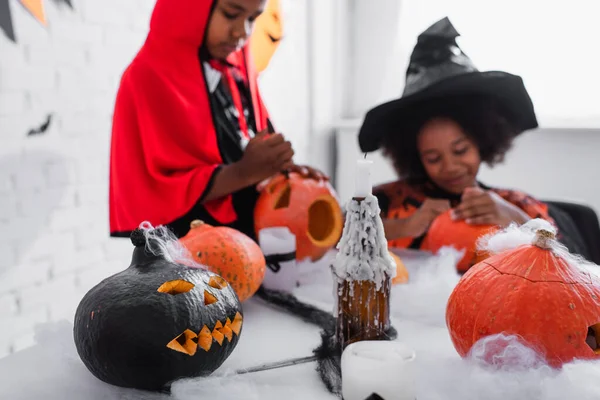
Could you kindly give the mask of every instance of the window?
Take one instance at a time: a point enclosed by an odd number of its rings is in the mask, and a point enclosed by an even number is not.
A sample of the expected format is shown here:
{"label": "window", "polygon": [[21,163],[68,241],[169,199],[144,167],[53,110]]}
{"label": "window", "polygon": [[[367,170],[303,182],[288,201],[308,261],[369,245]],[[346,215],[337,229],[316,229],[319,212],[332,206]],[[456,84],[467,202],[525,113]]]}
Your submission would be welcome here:
{"label": "window", "polygon": [[[521,76],[533,100],[541,127],[558,128],[600,128],[600,26],[598,20],[600,13],[600,0],[575,0],[568,2],[553,2],[538,0],[505,0],[492,2],[471,0],[408,0],[401,3],[397,42],[403,62],[407,63],[419,33],[444,16],[448,16],[461,36],[458,40],[460,46],[480,70],[501,70]],[[397,93],[398,83],[403,84],[405,76],[398,76],[399,82],[394,82],[393,92]]]}

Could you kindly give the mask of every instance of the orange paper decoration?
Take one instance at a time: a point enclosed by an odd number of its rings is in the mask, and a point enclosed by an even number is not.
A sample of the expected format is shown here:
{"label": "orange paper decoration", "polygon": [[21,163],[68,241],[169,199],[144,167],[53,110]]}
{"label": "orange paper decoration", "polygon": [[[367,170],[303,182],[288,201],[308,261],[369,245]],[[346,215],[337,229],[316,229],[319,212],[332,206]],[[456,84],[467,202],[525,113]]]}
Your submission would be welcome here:
{"label": "orange paper decoration", "polygon": [[283,35],[283,27],[281,17],[281,8],[279,0],[269,0],[263,13],[256,20],[254,29],[250,41],[250,48],[257,72],[259,73],[265,70],[279,45]]}
{"label": "orange paper decoration", "polygon": [[46,15],[43,3],[43,0],[20,0],[21,4],[41,23],[44,25],[47,25]]}

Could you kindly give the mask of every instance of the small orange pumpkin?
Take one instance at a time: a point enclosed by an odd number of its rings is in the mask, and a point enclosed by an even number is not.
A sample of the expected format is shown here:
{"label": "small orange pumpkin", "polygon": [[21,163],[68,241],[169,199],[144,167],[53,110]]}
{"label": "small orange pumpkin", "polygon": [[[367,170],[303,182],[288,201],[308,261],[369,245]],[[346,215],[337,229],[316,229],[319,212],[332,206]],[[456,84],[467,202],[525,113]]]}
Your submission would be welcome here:
{"label": "small orange pumpkin", "polygon": [[400,258],[395,254],[391,252],[390,253],[391,257],[393,258],[396,264],[396,277],[393,278],[392,283],[393,285],[407,283],[409,278],[409,274],[408,271],[403,263]]}
{"label": "small orange pumpkin", "polygon": [[197,263],[207,266],[209,270],[225,278],[242,302],[254,295],[262,283],[265,275],[266,261],[260,247],[246,235],[234,229],[227,227],[214,227],[201,221],[197,220],[192,222],[190,232],[179,240],[190,252]]}
{"label": "small orange pumpkin", "polygon": [[458,272],[466,272],[470,267],[487,258],[488,254],[477,250],[477,241],[483,236],[494,232],[498,229],[496,225],[469,225],[463,220],[454,221],[451,217],[451,211],[447,211],[434,219],[420,248],[435,253],[441,248],[445,246],[451,246],[459,250],[465,250],[465,254],[457,265]]}
{"label": "small orange pumpkin", "polygon": [[267,183],[263,188],[256,204],[254,215],[255,221],[255,228],[257,235],[264,228],[278,227],[285,226],[296,236],[296,260],[303,260],[307,258],[314,262],[320,259],[339,242],[343,229],[343,214],[335,192],[329,182],[306,178],[296,173],[290,173],[289,176],[279,174]]}
{"label": "small orange pumpkin", "polygon": [[[458,353],[465,358],[479,340],[501,334],[516,336],[545,358],[549,365],[558,367],[575,359],[600,359],[600,279],[597,275],[570,263],[564,253],[553,251],[555,233],[542,228],[537,230],[532,244],[521,245],[494,255],[470,269],[458,283],[448,300],[446,312],[446,320],[452,342]],[[494,350],[484,353],[484,361],[492,361]]]}

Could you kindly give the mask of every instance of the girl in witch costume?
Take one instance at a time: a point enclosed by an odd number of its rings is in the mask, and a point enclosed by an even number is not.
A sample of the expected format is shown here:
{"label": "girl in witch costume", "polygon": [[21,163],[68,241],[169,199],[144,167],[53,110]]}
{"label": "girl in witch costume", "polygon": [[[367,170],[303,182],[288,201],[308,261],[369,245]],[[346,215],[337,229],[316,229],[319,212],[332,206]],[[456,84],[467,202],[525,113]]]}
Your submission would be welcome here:
{"label": "girl in witch costume", "polygon": [[[520,77],[500,71],[479,72],[455,42],[459,35],[448,19],[444,18],[433,25],[420,35],[410,59],[403,96],[399,99],[377,106],[368,112],[359,134],[360,147],[365,153],[383,148],[383,153],[391,159],[401,180],[374,187],[374,193],[379,199],[386,234],[390,247],[405,248],[419,248],[433,219],[449,209],[453,218],[471,224],[490,224],[504,227],[513,222],[521,224],[533,218],[542,218],[556,224],[550,215],[548,205],[520,191],[490,187],[476,180],[481,162],[493,165],[501,161],[516,137],[523,132],[538,127],[533,105]],[[582,250],[582,243],[563,232],[562,239],[571,249]],[[574,236],[579,235],[575,230],[571,230]]]}
{"label": "girl in witch costume", "polygon": [[110,236],[127,236],[144,220],[156,225],[168,225],[179,238],[186,234],[193,219],[200,219],[212,225],[230,226],[254,238],[253,211],[258,194],[256,184],[282,170],[290,170],[319,179],[325,178],[321,173],[309,167],[301,167],[294,164],[292,146],[280,133],[275,133],[258,91],[256,74],[246,43],[255,20],[263,10],[266,0],[157,0],[152,16],[148,37],[138,54],[123,74],[115,106],[111,148],[110,185]]}

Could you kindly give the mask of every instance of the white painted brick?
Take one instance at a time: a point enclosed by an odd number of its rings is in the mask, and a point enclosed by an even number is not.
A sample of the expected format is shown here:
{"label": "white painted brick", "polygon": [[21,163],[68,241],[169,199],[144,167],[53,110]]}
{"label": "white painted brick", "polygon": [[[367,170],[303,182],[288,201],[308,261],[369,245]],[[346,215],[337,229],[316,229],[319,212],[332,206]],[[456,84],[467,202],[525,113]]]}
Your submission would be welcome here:
{"label": "white painted brick", "polygon": [[29,125],[31,121],[26,120],[22,116],[18,115],[12,115],[8,116],[0,116],[0,129],[3,136],[2,140],[6,140],[10,138],[25,138],[28,131],[29,131],[30,127]]}
{"label": "white painted brick", "polygon": [[57,209],[51,214],[48,228],[54,231],[62,231],[76,228],[80,226],[85,226],[94,222],[96,213],[94,209],[79,207],[81,208],[67,209]]}
{"label": "white painted brick", "polygon": [[[15,245],[11,242],[0,242],[0,276],[2,275],[2,271],[6,269],[14,267],[17,263],[17,253]],[[0,220],[0,230],[3,229],[3,224]]]}
{"label": "white painted brick", "polygon": [[56,208],[73,208],[79,206],[79,199],[78,188],[72,184],[68,186],[62,186],[58,188],[49,188],[45,189],[46,195],[48,198],[57,199]]}
{"label": "white painted brick", "polygon": [[37,229],[45,229],[41,224],[40,219],[33,216],[22,217],[18,216],[17,217],[8,221],[2,221],[2,228],[0,231],[0,243],[4,242],[20,240],[26,239],[31,240],[32,233]]}
{"label": "white painted brick", "polygon": [[84,22],[71,22],[73,23],[59,24],[54,24],[51,29],[53,41],[61,43],[67,43],[71,42],[76,43],[91,44],[103,42],[103,30],[102,26],[83,23]]}
{"label": "white painted brick", "polygon": [[23,164],[20,169],[16,170],[15,176],[16,190],[25,190],[38,189],[46,186],[44,173],[42,165]]}
{"label": "white painted brick", "polygon": [[64,297],[54,300],[48,305],[49,309],[49,322],[57,322],[61,320],[66,320],[73,323],[76,310],[81,300],[86,292],[79,290],[68,291]]}
{"label": "white painted brick", "polygon": [[104,258],[107,256],[104,245],[110,240],[109,234],[108,219],[103,221],[98,221],[92,225],[79,227],[75,230],[76,234],[76,248],[79,249],[87,248],[93,246],[99,247]]}
{"label": "white painted brick", "polygon": [[[95,184],[81,185],[79,189],[79,198],[82,205],[105,205],[108,200],[108,185],[104,184]],[[0,213],[1,216],[1,210]]]}
{"label": "white painted brick", "polygon": [[0,115],[7,115],[18,114],[24,112],[28,105],[27,96],[26,91],[0,91]]}
{"label": "white painted brick", "polygon": [[[101,73],[96,67],[85,68],[61,67],[57,73],[57,81],[61,88],[65,90],[90,89],[99,90],[106,90],[108,83],[108,77],[105,72]],[[87,97],[79,97],[77,101],[85,101]],[[89,93],[85,92],[86,96]]]}
{"label": "white painted brick", "polygon": [[66,275],[68,276],[56,277],[42,284],[19,291],[18,295],[20,308],[21,313],[26,315],[34,313],[40,310],[49,310],[51,304],[55,302],[59,303],[65,299],[70,297],[76,287],[75,275]]}
{"label": "white painted brick", "polygon": [[0,86],[5,90],[21,90],[25,89],[38,90],[51,90],[56,88],[57,75],[55,67],[51,65],[45,67],[31,66],[27,66],[19,68],[14,67],[10,64],[3,64],[1,68],[0,79]]}
{"label": "white painted brick", "polygon": [[15,195],[11,193],[6,193],[8,194],[0,195],[0,220],[6,220],[14,218],[18,211],[17,206],[17,199]]}
{"label": "white painted brick", "polygon": [[97,161],[93,163],[84,163],[80,164],[78,171],[78,182],[81,184],[90,184],[88,185],[97,184],[106,184],[108,181],[109,173],[108,160],[102,162]]}
{"label": "white painted brick", "polygon": [[110,132],[110,130],[112,123],[108,112],[101,114],[86,111],[86,112],[71,114],[70,115],[61,117],[61,134],[67,137],[93,137],[98,132]]}
{"label": "white painted brick", "polygon": [[96,245],[72,251],[66,251],[54,255],[54,266],[52,270],[54,275],[58,277],[67,276],[75,276],[71,273],[81,270],[89,269],[91,266],[99,263],[105,259],[105,254],[103,250],[100,246]]}
{"label": "white painted brick", "polygon": [[77,168],[72,160],[65,160],[61,161],[57,161],[46,164],[44,171],[46,178],[47,187],[54,188],[60,186],[74,185],[77,181]]}
{"label": "white painted brick", "polygon": [[3,295],[0,295],[0,319],[3,320],[7,318],[11,317],[17,314],[18,309],[17,308],[17,299],[15,295],[11,293]]}
{"label": "white painted brick", "polygon": [[[11,43],[0,34],[0,200],[0,273],[4,284],[0,288],[0,356],[33,344],[33,327],[48,320],[72,319],[76,306],[85,292],[105,278],[129,266],[133,247],[129,239],[109,239],[108,218],[108,184],[110,139],[114,102],[121,74],[133,58],[146,37],[150,14],[156,0],[77,0],[74,10],[48,3],[49,26],[43,27],[21,7],[13,7],[18,44]],[[50,129],[43,135],[27,138],[27,132],[41,124],[49,113],[55,114]]]}
{"label": "white painted brick", "polygon": [[[29,106],[31,110],[41,112],[48,114],[58,111],[57,105],[61,105],[57,90],[27,90],[27,97],[29,102]],[[55,124],[55,120],[51,122],[51,127]]]}
{"label": "white painted brick", "polygon": [[147,34],[146,32],[133,30],[130,26],[125,28],[120,28],[108,29],[104,31],[104,43],[107,48],[111,48],[120,47],[129,51],[132,55],[136,53],[145,41]]}
{"label": "white painted brick", "polygon": [[33,241],[23,241],[18,244],[18,253],[23,262],[32,262],[43,259],[53,259],[55,264],[58,259],[57,254],[70,253],[75,251],[75,233],[73,232],[52,233],[44,231],[46,233],[42,236]]}
{"label": "white painted brick", "polygon": [[0,37],[0,53],[2,56],[2,60],[10,60],[11,65],[16,68],[22,66],[26,64],[26,60],[24,50],[23,52],[23,47],[10,41],[2,34]]}
{"label": "white painted brick", "polygon": [[127,6],[126,2],[120,2],[120,8],[117,4],[115,0],[105,0],[101,1],[88,1],[82,3],[83,17],[85,22],[107,26],[127,26],[129,21],[129,17],[127,13],[123,11],[123,7]]}
{"label": "white painted brick", "polygon": [[[90,65],[94,65],[94,67],[102,70],[106,74],[120,76],[127,66],[133,59],[139,49],[136,49],[132,52],[129,46],[120,46],[109,47],[102,44],[98,44],[88,47],[90,57]],[[116,88],[118,81],[114,83]]]}
{"label": "white painted brick", "polygon": [[65,187],[28,190],[24,190],[17,192],[18,200],[17,211],[17,215],[24,218],[35,218],[38,222],[38,226],[45,223],[49,216],[55,209],[64,208],[71,208],[75,206],[76,196],[74,188]]}
{"label": "white painted brick", "polygon": [[105,279],[127,268],[129,264],[129,260],[121,264],[113,263],[106,264],[104,263],[84,271],[78,273],[77,278],[78,289],[81,292],[86,293],[95,286]]}
{"label": "white painted brick", "polygon": [[110,113],[114,112],[113,111],[116,94],[111,91],[98,91],[88,98],[87,105],[89,111],[105,110]]}
{"label": "white painted brick", "polygon": [[0,155],[0,164],[3,168],[0,168],[0,195],[8,195],[12,194],[12,193],[15,188],[14,181],[15,181],[14,174],[10,164],[6,164],[2,161],[2,157]]}
{"label": "white painted brick", "polygon": [[86,52],[85,44],[62,42],[56,42],[54,43],[39,45],[35,43],[24,45],[25,56],[27,61],[33,65],[53,65],[60,68],[63,67],[73,67],[84,68],[87,64],[88,58]]}
{"label": "white painted brick", "polygon": [[47,279],[52,265],[51,261],[43,260],[24,264],[22,263],[5,270],[2,277],[2,284],[0,287],[0,295],[11,292],[15,290],[19,290],[40,284],[48,280]]}

